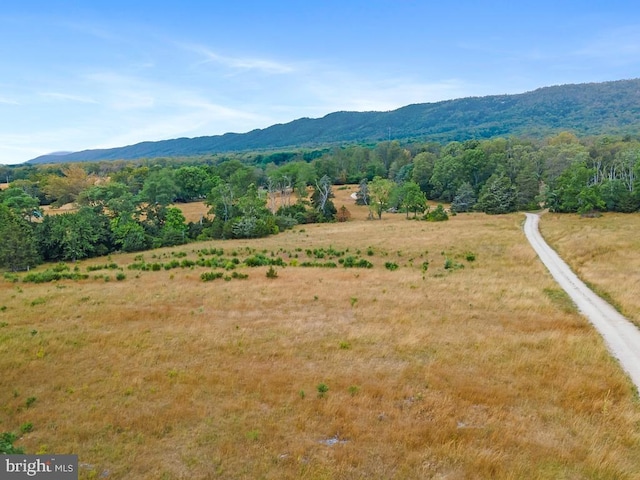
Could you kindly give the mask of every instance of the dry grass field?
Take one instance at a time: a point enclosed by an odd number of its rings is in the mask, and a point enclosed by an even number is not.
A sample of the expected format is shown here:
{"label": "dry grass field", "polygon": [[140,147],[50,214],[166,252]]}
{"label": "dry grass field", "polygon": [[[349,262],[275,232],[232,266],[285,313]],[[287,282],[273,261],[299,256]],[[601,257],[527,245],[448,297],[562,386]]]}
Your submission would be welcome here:
{"label": "dry grass field", "polygon": [[[126,268],[142,258],[122,254],[78,263],[81,273],[92,265],[116,263],[127,278],[117,282],[115,270],[91,271],[89,279],[40,284],[0,281],[0,431],[19,431],[26,423],[34,426],[16,442],[28,452],[76,453],[81,461],[80,478],[141,479],[640,479],[640,404],[636,393],[587,321],[580,317],[537,259],[522,233],[523,215],[460,215],[440,224],[405,220],[404,215],[383,215],[382,221],[366,221],[367,211],[351,203],[348,190],[337,190],[336,208],[346,204],[354,219],[344,224],[306,225],[267,239],[202,243],[142,253],[147,264],[212,257],[202,249],[224,249],[223,257],[243,259],[261,251],[268,258],[280,257],[289,265],[275,267],[278,278],[266,278],[267,267],[238,266],[234,271],[249,278],[202,282],[200,275],[212,269],[198,266],[143,271]],[[559,222],[549,216],[542,220],[544,234],[565,243]],[[370,261],[374,268],[344,268],[338,261],[349,256]],[[337,268],[302,267],[304,261],[337,262]],[[638,243],[624,254],[640,262]],[[385,269],[385,262],[399,265],[396,270]],[[331,260],[331,251],[343,254]]]}
{"label": "dry grass field", "polygon": [[598,218],[582,218],[577,215],[544,214],[540,222],[540,230],[545,238],[569,264],[575,272],[597,292],[620,310],[628,318],[640,326],[640,240],[640,215],[608,213]]}

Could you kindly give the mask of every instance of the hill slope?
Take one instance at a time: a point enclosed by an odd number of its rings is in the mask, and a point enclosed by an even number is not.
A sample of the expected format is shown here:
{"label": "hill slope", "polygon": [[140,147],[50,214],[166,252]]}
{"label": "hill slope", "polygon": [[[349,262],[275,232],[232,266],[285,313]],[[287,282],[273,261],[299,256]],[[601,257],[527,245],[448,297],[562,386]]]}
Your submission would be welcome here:
{"label": "hill slope", "polygon": [[457,140],[514,135],[544,136],[561,130],[571,130],[578,134],[635,133],[640,130],[640,79],[610,82],[547,87],[521,94],[465,98],[440,102],[409,105],[390,112],[336,112],[319,119],[302,118],[285,124],[279,124],[242,134],[230,133],[222,135],[148,142],[117,148],[77,152],[64,155],[44,155],[27,163],[47,163],[186,156],[238,151],[279,149],[290,147],[315,147],[341,143],[374,142],[387,139],[390,132],[393,139],[415,139],[447,142]]}

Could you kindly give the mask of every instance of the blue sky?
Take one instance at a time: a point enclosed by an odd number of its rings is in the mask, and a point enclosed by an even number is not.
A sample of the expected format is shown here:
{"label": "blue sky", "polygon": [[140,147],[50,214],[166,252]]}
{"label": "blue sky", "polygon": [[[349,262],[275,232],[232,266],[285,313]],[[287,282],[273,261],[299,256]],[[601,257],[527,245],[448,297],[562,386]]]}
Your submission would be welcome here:
{"label": "blue sky", "polygon": [[606,81],[640,77],[640,4],[634,0],[587,1],[413,1],[409,0],[223,1],[54,1],[5,0],[0,10],[0,164],[20,163],[45,153],[122,146],[144,141],[248,131],[304,117],[320,117],[337,110],[391,110],[405,105],[464,97],[523,92],[550,85]]}

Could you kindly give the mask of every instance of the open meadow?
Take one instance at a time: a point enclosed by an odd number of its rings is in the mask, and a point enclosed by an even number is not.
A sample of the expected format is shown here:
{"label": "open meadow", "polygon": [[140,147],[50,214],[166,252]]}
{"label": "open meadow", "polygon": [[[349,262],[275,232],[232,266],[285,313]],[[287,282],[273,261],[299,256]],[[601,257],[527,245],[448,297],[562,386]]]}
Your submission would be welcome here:
{"label": "open meadow", "polygon": [[[345,204],[353,214],[351,222],[301,226],[265,239],[214,241],[79,262],[76,267],[89,278],[45,283],[0,281],[0,431],[24,432],[16,443],[30,453],[79,454],[81,479],[360,479],[640,479],[640,405],[636,392],[587,321],[581,317],[535,256],[522,231],[523,215],[464,214],[436,223],[406,220],[404,214],[384,214],[381,221],[366,220],[367,210],[354,205],[347,190],[336,190],[335,207]],[[577,249],[565,239],[585,237],[574,229],[571,217],[542,217],[542,232],[563,254]],[[640,307],[624,297],[614,278],[601,286],[638,319]],[[638,240],[609,256],[624,255],[631,266],[640,262]],[[588,278],[592,256],[582,259],[578,272]]]}
{"label": "open meadow", "polygon": [[583,218],[577,215],[547,214],[541,217],[540,230],[547,241],[583,280],[595,291],[612,304],[630,320],[640,327],[640,245],[640,214],[607,213],[597,218]]}

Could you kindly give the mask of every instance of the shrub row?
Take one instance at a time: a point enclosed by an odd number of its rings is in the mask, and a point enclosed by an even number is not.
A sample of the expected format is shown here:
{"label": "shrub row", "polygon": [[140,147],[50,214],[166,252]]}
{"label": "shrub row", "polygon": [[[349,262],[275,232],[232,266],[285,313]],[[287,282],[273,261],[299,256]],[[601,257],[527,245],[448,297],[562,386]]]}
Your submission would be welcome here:
{"label": "shrub row", "polygon": [[27,274],[23,277],[22,281],[26,283],[44,283],[66,279],[75,280],[87,279],[90,275],[85,274],[66,272],[57,272],[53,270],[49,269],[41,272],[35,272]]}

